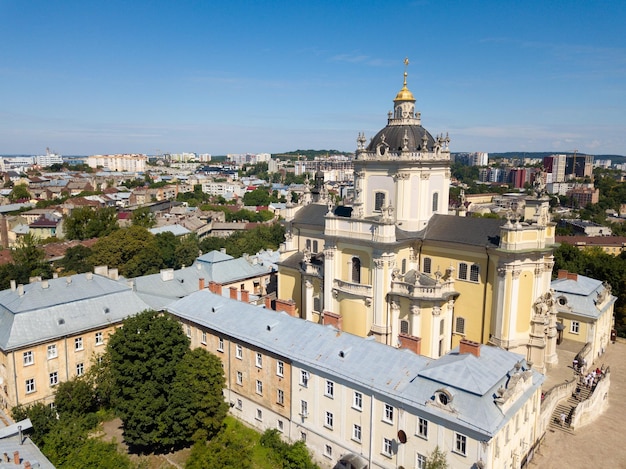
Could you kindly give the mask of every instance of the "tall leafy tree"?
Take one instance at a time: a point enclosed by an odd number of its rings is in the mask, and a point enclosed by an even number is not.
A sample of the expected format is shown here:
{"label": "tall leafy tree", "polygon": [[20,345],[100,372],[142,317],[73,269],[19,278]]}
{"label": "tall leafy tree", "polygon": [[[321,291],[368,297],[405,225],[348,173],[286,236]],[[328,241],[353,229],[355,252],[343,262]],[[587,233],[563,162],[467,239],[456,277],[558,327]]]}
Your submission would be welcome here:
{"label": "tall leafy tree", "polygon": [[114,268],[118,268],[122,275],[129,277],[157,272],[162,265],[155,236],[150,233],[146,228],[138,226],[132,226],[126,229],[121,229],[114,232],[109,236],[99,239],[92,248],[92,254],[89,260],[93,265],[107,265]]}
{"label": "tall leafy tree", "polygon": [[125,441],[140,451],[164,451],[190,444],[193,438],[204,438],[217,432],[226,413],[222,392],[224,385],[224,378],[219,360],[206,352],[189,350],[189,341],[182,331],[180,324],[168,315],[163,315],[153,311],[146,311],[126,320],[123,328],[117,330],[110,338],[107,351],[109,356],[113,386],[113,403],[123,422]]}
{"label": "tall leafy tree", "polygon": [[117,224],[117,215],[114,207],[101,208],[96,210],[89,207],[82,207],[72,211],[72,212],[66,219],[64,224],[65,234],[68,239],[77,239],[81,240],[106,236],[119,228]]}
{"label": "tall leafy tree", "polygon": [[133,211],[131,217],[131,221],[133,225],[141,226],[147,228],[153,228],[156,224],[156,218],[154,214],[150,210],[148,207],[142,207]]}
{"label": "tall leafy tree", "polygon": [[13,202],[24,199],[30,199],[31,195],[26,184],[19,184],[15,185],[9,195],[9,201]]}
{"label": "tall leafy tree", "polygon": [[93,270],[93,265],[88,261],[92,253],[91,249],[82,245],[76,245],[78,246],[71,247],[67,249],[63,258],[55,264],[61,267],[67,273],[81,273],[88,272]]}

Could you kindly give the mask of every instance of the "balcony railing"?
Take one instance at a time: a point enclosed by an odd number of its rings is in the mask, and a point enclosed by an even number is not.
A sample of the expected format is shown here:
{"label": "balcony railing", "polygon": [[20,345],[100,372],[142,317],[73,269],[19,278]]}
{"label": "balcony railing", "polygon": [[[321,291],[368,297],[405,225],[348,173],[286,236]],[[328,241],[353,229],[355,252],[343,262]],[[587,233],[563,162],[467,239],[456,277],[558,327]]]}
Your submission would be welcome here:
{"label": "balcony railing", "polygon": [[335,279],[333,287],[338,291],[352,295],[369,298],[372,298],[373,292],[373,288],[371,285],[349,282],[337,279]]}

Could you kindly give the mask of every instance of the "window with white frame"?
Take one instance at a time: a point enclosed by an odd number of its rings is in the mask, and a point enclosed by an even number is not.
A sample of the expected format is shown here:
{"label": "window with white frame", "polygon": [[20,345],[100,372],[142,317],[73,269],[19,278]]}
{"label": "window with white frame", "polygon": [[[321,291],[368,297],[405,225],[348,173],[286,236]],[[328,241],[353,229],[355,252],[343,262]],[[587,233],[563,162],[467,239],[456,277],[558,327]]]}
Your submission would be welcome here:
{"label": "window with white frame", "polygon": [[[201,344],[206,345],[207,343],[207,335],[206,331],[202,331],[201,336]],[[219,351],[219,348],[218,349]]]}
{"label": "window with white frame", "polygon": [[48,359],[52,359],[57,358],[58,354],[57,348],[56,344],[52,344],[47,346],[47,357]]}
{"label": "window with white frame", "polygon": [[325,422],[324,426],[331,429],[333,428],[334,417],[332,412],[326,411],[325,414]]}
{"label": "window with white frame", "polygon": [[243,355],[243,350],[241,345],[237,344],[236,347],[236,358],[238,359],[242,359]]}
{"label": "window with white frame", "polygon": [[303,417],[307,417],[308,415],[308,402],[304,400],[301,400],[301,410],[300,415]]}
{"label": "window with white frame", "polygon": [[33,351],[25,351],[27,352],[23,352],[23,364],[24,366],[28,366],[34,364],[34,355]]}
{"label": "window with white frame", "polygon": [[35,378],[25,379],[25,384],[26,392],[27,394],[32,393],[36,391],[35,382]]}
{"label": "window with white frame", "polygon": [[217,349],[219,352],[223,352],[224,350],[224,339],[220,337],[218,339],[218,345]]}
{"label": "window with white frame", "polygon": [[307,434],[305,432],[301,432],[300,436],[300,440],[304,442],[306,442],[307,438]]}
{"label": "window with white frame", "polygon": [[277,389],[277,403],[280,405],[284,405],[284,391],[279,389],[278,391]]}
{"label": "window with white frame", "polygon": [[334,383],[331,381],[327,380],[326,383],[326,387],[325,396],[330,397],[334,397]]}
{"label": "window with white frame", "polygon": [[308,387],[309,378],[309,374],[308,371],[301,370],[300,379],[300,385],[304,387]]}
{"label": "window with white frame", "polygon": [[332,456],[332,446],[326,444],[324,448],[324,456],[331,458]]}
{"label": "window with white frame", "polygon": [[76,364],[76,375],[78,376],[82,376],[84,373],[84,363],[81,362]]}
{"label": "window with white frame", "polygon": [[353,401],[353,408],[357,409],[358,410],[362,410],[362,405],[363,397],[362,393],[356,391],[354,392]]}
{"label": "window with white frame", "polygon": [[316,240],[313,241],[312,251],[313,253],[317,253],[318,251],[318,241]]}
{"label": "window with white frame", "polygon": [[243,404],[243,403],[242,399],[237,399],[237,401],[236,406],[238,410],[242,410]]}
{"label": "window with white frame", "polygon": [[427,420],[422,418],[418,418],[418,423],[417,432],[418,436],[419,436],[426,439],[428,438],[428,422]]}
{"label": "window with white frame", "polygon": [[256,393],[262,395],[263,391],[263,385],[262,381],[258,380],[256,380]]}
{"label": "window with white frame", "polygon": [[428,257],[425,257],[423,260],[423,272],[426,273],[431,273],[432,267],[432,259]]}
{"label": "window with white frame", "polygon": [[459,334],[465,334],[465,318],[461,317],[457,317],[455,321],[455,332]]}
{"label": "window with white frame", "polygon": [[432,210],[433,212],[437,212],[438,211],[439,203],[439,194],[438,192],[434,192],[432,196]]}
{"label": "window with white frame", "polygon": [[466,455],[466,453],[467,437],[458,433],[455,433],[455,442],[454,451],[462,455]]}
{"label": "window with white frame", "polygon": [[191,338],[192,334],[191,326],[188,323],[186,326],[185,324],[186,334],[188,338]]}
{"label": "window with white frame", "polygon": [[357,424],[354,424],[353,427],[352,438],[354,441],[361,442],[362,432],[361,426]]}
{"label": "window with white frame", "polygon": [[77,337],[79,338],[75,338],[75,351],[78,351],[83,350],[83,338],[81,337]]}
{"label": "window with white frame", "polygon": [[570,333],[579,334],[580,329],[580,325],[579,321],[576,321],[572,320],[571,322]]}
{"label": "window with white frame", "polygon": [[105,344],[104,343],[104,339],[103,332],[96,332],[95,335],[95,344],[96,346]]}
{"label": "window with white frame", "polygon": [[408,334],[409,332],[409,322],[406,320],[401,320],[400,323],[400,333],[404,334]]}
{"label": "window with white frame", "polygon": [[263,414],[261,409],[256,409],[256,419],[260,421],[262,421]]}
{"label": "window with white frame", "polygon": [[49,375],[49,382],[51,387],[54,386],[58,384],[58,373],[56,370],[55,372],[51,372]]}
{"label": "window with white frame", "polygon": [[407,259],[402,259],[401,264],[401,273],[404,274],[406,273],[407,263]]}
{"label": "window with white frame", "polygon": [[387,438],[383,438],[383,441],[382,454],[389,457],[392,455],[392,440]]}
{"label": "window with white frame", "polygon": [[426,456],[419,453],[417,453],[416,456],[416,469],[426,469],[427,458]]}
{"label": "window with white frame", "polygon": [[284,375],[284,362],[279,360],[278,362],[277,360],[277,370],[276,372],[278,376],[283,377]]}
{"label": "window with white frame", "polygon": [[390,404],[385,404],[384,407],[383,421],[390,423],[393,423],[393,418],[394,410],[393,406],[389,405]]}
{"label": "window with white frame", "polygon": [[236,384],[238,385],[242,385],[243,383],[243,374],[241,371],[237,371],[236,374]]}
{"label": "window with white frame", "polygon": [[284,423],[281,419],[277,420],[277,427],[278,431],[282,433],[284,430]]}
{"label": "window with white frame", "polygon": [[262,354],[257,352],[256,355],[256,367],[261,368],[262,368]]}

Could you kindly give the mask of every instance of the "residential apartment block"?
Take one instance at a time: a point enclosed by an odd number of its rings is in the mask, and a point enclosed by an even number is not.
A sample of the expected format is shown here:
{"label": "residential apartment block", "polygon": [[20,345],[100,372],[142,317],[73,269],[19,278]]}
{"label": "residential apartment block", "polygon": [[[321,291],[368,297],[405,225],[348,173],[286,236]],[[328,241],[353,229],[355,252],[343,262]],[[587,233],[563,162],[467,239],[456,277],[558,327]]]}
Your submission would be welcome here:
{"label": "residential apartment block", "polygon": [[225,394],[234,415],[260,430],[276,427],[288,441],[304,440],[318,461],[326,468],[348,460],[353,468],[424,467],[426,457],[437,447],[445,451],[451,468],[481,467],[486,468],[519,467],[543,433],[539,417],[542,375],[532,370],[522,356],[498,348],[467,341],[437,360],[397,349],[325,326],[267,310],[201,290],[170,305],[167,310],[180,320],[194,347],[201,347],[221,357],[227,380]]}
{"label": "residential apartment block", "polygon": [[130,287],[103,276],[88,273],[68,277],[37,281],[26,285],[17,285],[13,283],[11,288],[0,292],[0,402],[4,409],[20,404],[31,404],[37,402],[52,402],[57,383],[85,374],[93,360],[104,351],[108,336],[121,324],[122,320],[150,307]]}

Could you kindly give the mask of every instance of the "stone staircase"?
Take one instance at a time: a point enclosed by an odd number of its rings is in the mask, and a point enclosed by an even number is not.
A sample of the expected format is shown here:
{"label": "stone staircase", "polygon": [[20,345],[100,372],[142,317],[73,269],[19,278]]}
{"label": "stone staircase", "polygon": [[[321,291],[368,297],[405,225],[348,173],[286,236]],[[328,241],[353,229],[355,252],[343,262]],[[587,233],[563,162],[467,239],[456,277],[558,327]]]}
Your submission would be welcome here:
{"label": "stone staircase", "polygon": [[[566,433],[573,434],[574,430],[569,425],[571,420],[571,416],[579,402],[581,402],[587,399],[591,393],[591,389],[581,384],[583,378],[579,377],[579,382],[577,386],[579,393],[575,392],[566,399],[561,400],[557,405],[551,417],[549,427],[550,431],[561,431]],[[561,425],[561,419],[560,417],[563,412],[566,416],[566,421],[564,426]]]}

